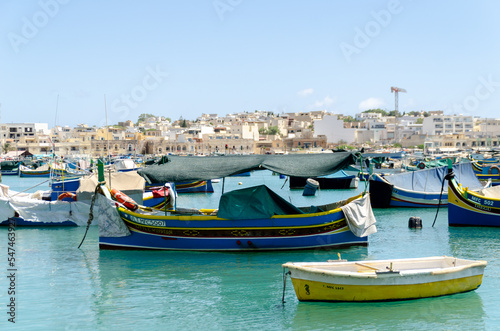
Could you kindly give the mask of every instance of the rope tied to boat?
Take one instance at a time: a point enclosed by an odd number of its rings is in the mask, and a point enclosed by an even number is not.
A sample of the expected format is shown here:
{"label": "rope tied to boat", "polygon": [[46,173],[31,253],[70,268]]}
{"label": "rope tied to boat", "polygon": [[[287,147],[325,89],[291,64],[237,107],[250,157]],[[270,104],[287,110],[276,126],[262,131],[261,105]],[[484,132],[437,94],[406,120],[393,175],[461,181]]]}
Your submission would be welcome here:
{"label": "rope tied to boat", "polygon": [[93,209],[97,195],[99,192],[100,187],[101,183],[98,183],[98,184],[95,189],[94,194],[91,200],[90,210],[89,214],[89,218],[88,218],[86,230],[81,242],[78,247],[79,248],[80,248],[84,241],[88,232],[88,230],[91,224],[94,217],[93,213]]}
{"label": "rope tied to boat", "polygon": [[433,222],[432,226],[433,228],[437,219],[438,214],[441,203],[442,195],[445,181],[448,180],[449,180],[455,176],[453,172],[454,171],[452,171],[445,175],[443,179],[442,184],[439,200],[437,209],[434,221]]}
{"label": "rope tied to boat", "polygon": [[283,287],[282,302],[284,305],[285,301],[285,297],[286,283],[287,275],[291,275],[291,272],[289,271],[286,272],[284,268],[283,269]]}

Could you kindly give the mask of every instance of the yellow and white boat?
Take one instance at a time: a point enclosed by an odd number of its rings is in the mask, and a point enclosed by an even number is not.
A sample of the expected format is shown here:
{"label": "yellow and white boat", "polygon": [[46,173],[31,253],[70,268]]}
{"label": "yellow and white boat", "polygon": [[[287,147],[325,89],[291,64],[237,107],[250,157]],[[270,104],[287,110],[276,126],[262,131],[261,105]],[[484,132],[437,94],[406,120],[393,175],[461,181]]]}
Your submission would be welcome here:
{"label": "yellow and white boat", "polygon": [[481,285],[484,269],[487,265],[487,261],[476,261],[443,256],[437,257],[345,262],[345,260],[322,262],[301,262],[297,263],[289,262],[281,266],[288,270],[297,296],[300,301],[376,301],[413,299],[440,296],[475,290]]}

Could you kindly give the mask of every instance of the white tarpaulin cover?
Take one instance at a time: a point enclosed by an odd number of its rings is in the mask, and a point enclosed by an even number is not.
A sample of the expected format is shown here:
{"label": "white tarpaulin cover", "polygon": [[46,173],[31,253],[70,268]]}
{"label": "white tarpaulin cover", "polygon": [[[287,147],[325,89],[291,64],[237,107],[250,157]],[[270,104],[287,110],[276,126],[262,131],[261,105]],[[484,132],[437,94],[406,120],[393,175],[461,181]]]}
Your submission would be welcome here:
{"label": "white tarpaulin cover", "polygon": [[358,237],[364,237],[372,234],[377,232],[376,225],[375,226],[376,220],[372,210],[370,201],[369,194],[365,194],[364,197],[355,200],[351,202],[344,206],[341,206],[341,208],[344,213],[346,220],[351,231]]}
{"label": "white tarpaulin cover", "polygon": [[45,201],[41,199],[41,192],[29,193],[18,193],[14,191],[10,191],[8,186],[0,184],[0,220],[6,220],[11,217],[14,217],[16,212],[22,218],[27,221],[34,222],[40,222],[41,225],[45,222],[61,223],[69,220],[80,226],[86,225],[89,215],[89,204],[77,201],[73,202],[59,201]]}
{"label": "white tarpaulin cover", "polygon": [[117,211],[115,206],[116,202],[108,199],[104,196],[102,194],[98,194],[96,199],[95,204],[93,211],[94,217],[94,223],[98,223],[99,227],[99,237],[121,237],[128,236],[131,234],[127,227],[122,220]]}

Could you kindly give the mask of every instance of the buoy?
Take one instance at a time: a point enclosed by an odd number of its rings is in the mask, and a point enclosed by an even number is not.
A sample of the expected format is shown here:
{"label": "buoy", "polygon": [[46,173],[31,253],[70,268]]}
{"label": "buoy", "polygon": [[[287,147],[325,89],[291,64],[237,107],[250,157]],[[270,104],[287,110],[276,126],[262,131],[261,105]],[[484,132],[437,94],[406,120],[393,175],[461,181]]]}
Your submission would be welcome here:
{"label": "buoy", "polygon": [[115,189],[111,189],[110,192],[112,197],[116,200],[122,204],[128,209],[133,211],[137,210],[139,206],[138,205],[134,200],[125,194],[120,191]]}
{"label": "buoy", "polygon": [[308,178],[305,185],[303,193],[303,196],[314,196],[319,186],[319,182],[311,178]]}
{"label": "buoy", "polygon": [[281,179],[285,179],[286,176],[282,174],[280,174],[279,177]]}
{"label": "buoy", "polygon": [[409,228],[422,228],[422,221],[420,217],[416,217],[412,216],[411,218],[410,216],[409,222],[408,224]]}
{"label": "buoy", "polygon": [[[500,168],[497,166],[491,166],[488,171],[488,174],[500,174]],[[495,169],[496,171],[496,173],[492,171]]]}
{"label": "buoy", "polygon": [[76,201],[77,199],[77,198],[76,194],[68,192],[64,192],[58,196],[58,200],[65,201]]}
{"label": "buoy", "polygon": [[238,185],[242,185],[242,182],[238,182]]}

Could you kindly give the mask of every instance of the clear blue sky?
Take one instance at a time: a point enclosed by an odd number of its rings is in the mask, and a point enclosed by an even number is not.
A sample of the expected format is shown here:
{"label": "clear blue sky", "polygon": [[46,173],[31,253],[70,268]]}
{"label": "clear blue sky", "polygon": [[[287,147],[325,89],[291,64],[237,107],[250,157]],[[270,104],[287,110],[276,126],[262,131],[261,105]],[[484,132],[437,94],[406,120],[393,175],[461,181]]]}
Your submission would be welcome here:
{"label": "clear blue sky", "polygon": [[0,84],[1,122],[43,122],[74,126],[78,124],[101,125],[105,123],[105,96],[109,125],[128,119],[135,121],[142,112],[176,118],[194,119],[203,113],[225,114],[245,111],[264,110],[277,113],[322,110],[351,115],[372,107],[394,110],[394,95],[390,91],[391,86],[403,87],[409,92],[400,94],[399,111],[426,110],[443,110],[449,114],[463,114],[500,118],[500,1],[347,1],[319,0],[314,1],[214,0],[169,1],[95,0],[2,0],[0,4]]}

